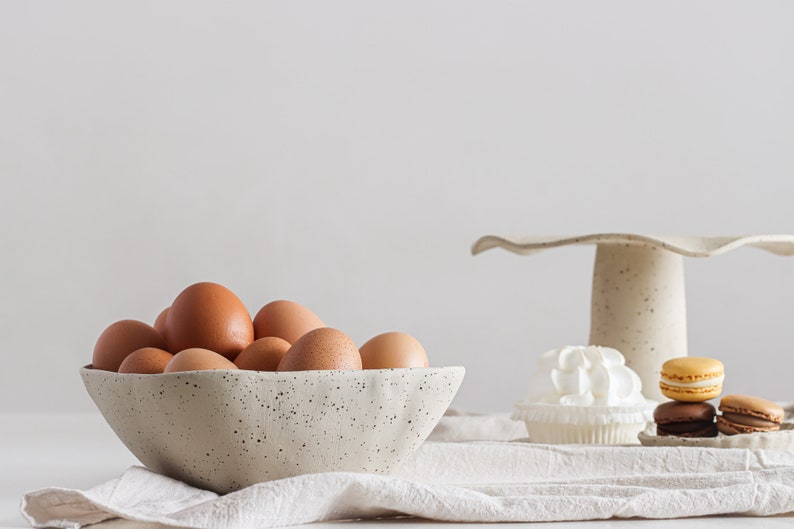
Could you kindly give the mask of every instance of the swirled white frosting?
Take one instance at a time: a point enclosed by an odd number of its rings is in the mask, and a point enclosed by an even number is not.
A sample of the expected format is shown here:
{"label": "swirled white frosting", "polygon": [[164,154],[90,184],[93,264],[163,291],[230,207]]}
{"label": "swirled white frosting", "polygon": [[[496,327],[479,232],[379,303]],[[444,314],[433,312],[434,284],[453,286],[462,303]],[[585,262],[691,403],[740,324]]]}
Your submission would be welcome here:
{"label": "swirled white frosting", "polygon": [[613,348],[594,346],[566,346],[542,354],[539,360],[539,369],[531,378],[527,402],[537,402],[578,406],[599,405],[611,406],[644,404],[645,400],[641,392],[642,384],[637,373],[625,365],[625,359],[619,351]]}

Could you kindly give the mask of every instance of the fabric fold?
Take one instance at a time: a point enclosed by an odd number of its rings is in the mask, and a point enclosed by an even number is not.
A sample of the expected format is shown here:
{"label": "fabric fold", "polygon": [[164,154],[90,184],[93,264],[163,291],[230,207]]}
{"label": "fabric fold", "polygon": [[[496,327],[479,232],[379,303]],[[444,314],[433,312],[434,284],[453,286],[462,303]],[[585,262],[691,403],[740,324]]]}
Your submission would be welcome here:
{"label": "fabric fold", "polygon": [[307,475],[261,483],[223,496],[197,489],[139,467],[132,467],[117,478],[86,491],[52,488],[32,492],[23,497],[22,514],[34,527],[57,527],[75,529],[114,517],[198,529],[247,529],[349,519],[404,516],[459,522],[509,522],[587,520],[617,517],[670,518],[736,513],[761,516],[794,512],[794,453],[719,449],[570,446],[541,445],[517,442],[428,442],[392,476],[339,472]]}

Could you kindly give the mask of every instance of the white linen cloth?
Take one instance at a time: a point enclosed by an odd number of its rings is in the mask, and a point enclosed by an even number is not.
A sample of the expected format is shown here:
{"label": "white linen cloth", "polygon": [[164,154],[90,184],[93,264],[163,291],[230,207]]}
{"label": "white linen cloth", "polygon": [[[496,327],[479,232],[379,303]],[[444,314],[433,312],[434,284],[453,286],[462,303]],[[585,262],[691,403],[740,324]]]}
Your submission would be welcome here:
{"label": "white linen cloth", "polygon": [[[409,515],[444,521],[483,522],[583,520],[616,517],[670,518],[729,513],[761,516],[794,512],[794,452],[670,447],[545,445],[522,442],[430,441],[390,476],[336,472],[301,476],[257,484],[222,497],[134,466],[115,479],[85,491],[51,487],[24,495],[21,514],[35,527],[77,528],[115,517],[179,527],[225,529],[250,529],[335,520]],[[495,439],[515,435],[515,425],[486,416],[469,416],[470,421],[487,425]]]}

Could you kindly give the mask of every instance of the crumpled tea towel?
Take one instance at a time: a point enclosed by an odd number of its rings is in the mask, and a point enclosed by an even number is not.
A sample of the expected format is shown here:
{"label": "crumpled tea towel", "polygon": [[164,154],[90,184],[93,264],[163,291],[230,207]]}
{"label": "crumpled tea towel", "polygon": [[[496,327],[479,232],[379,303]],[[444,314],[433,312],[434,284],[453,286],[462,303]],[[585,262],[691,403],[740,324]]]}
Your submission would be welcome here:
{"label": "crumpled tea towel", "polygon": [[222,497],[134,466],[117,478],[85,491],[51,487],[26,494],[22,501],[22,515],[35,527],[77,528],[115,517],[182,527],[216,529],[249,529],[324,521],[406,515],[446,521],[471,522],[548,521],[602,519],[613,517],[669,518],[728,513],[767,515],[794,512],[794,453],[779,451],[674,447],[543,445],[520,442],[427,442],[397,472],[389,476],[337,472],[301,476],[257,484]]}

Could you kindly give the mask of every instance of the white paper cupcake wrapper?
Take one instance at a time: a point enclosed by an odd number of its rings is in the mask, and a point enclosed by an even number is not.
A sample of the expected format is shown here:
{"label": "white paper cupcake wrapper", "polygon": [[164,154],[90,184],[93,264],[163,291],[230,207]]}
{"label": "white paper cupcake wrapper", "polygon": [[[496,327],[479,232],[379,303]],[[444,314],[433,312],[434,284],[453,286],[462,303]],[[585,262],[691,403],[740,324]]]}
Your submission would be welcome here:
{"label": "white paper cupcake wrapper", "polygon": [[557,404],[518,402],[512,419],[537,423],[556,424],[587,425],[636,424],[653,421],[653,412],[657,403],[651,400],[647,400],[643,405],[621,406],[572,406]]}
{"label": "white paper cupcake wrapper", "polygon": [[640,444],[637,435],[647,427],[645,422],[635,424],[627,423],[617,423],[602,425],[578,425],[525,422],[529,435],[529,442],[552,444],[589,444],[612,445]]}
{"label": "white paper cupcake wrapper", "polygon": [[656,405],[655,401],[647,400],[645,404],[633,406],[569,406],[557,404],[531,403],[517,403],[512,419],[524,421],[531,442],[554,444],[638,444],[638,434],[646,428],[647,423],[653,420],[652,415]]}

